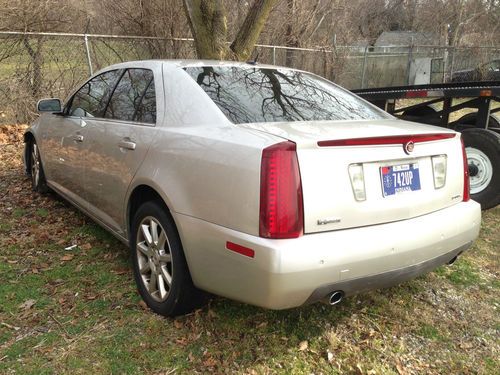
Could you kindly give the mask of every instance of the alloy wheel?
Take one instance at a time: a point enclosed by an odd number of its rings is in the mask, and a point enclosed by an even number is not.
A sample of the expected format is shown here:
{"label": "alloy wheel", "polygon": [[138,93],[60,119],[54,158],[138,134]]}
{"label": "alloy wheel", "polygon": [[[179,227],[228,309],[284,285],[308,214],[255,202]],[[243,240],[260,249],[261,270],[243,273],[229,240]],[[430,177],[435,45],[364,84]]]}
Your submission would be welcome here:
{"label": "alloy wheel", "polygon": [[32,144],[31,153],[31,173],[33,184],[34,187],[38,186],[40,178],[40,161],[38,149],[36,142]]}
{"label": "alloy wheel", "polygon": [[139,269],[140,277],[146,289],[152,298],[158,302],[162,302],[167,299],[171,289],[173,273],[173,266],[170,245],[165,230],[157,219],[151,216],[147,216],[141,222],[138,228],[136,239],[136,253]]}

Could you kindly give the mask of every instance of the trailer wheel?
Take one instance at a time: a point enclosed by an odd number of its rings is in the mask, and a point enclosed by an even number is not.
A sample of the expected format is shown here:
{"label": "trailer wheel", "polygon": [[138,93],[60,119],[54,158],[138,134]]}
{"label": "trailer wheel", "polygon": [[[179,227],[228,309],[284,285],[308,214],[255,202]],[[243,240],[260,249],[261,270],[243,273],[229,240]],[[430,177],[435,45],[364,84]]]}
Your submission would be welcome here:
{"label": "trailer wheel", "polygon": [[467,129],[462,132],[463,138],[468,160],[471,194],[471,198],[475,200],[481,204],[482,209],[488,209],[494,207],[500,203],[500,136],[493,131],[482,129]]}

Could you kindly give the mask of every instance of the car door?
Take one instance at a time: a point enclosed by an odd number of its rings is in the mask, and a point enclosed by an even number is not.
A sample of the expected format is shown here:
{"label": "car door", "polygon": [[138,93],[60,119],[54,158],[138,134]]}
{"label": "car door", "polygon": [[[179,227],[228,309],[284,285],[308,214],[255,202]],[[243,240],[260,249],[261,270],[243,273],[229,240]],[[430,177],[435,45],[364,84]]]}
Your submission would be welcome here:
{"label": "car door", "polygon": [[46,163],[48,168],[47,173],[48,179],[55,188],[81,206],[85,206],[84,190],[86,171],[86,160],[89,156],[84,152],[85,144],[90,141],[87,136],[87,125],[95,119],[101,116],[110,93],[120,73],[117,69],[97,75],[85,83],[69,100],[62,115],[54,115],[51,120],[50,128],[43,132],[44,142],[50,146],[50,161]]}
{"label": "car door", "polygon": [[102,119],[97,119],[87,126],[87,130],[92,142],[87,145],[89,158],[87,159],[85,196],[88,201],[91,211],[99,219],[119,234],[125,233],[124,213],[126,209],[125,198],[129,186],[137,170],[144,159],[154,136],[156,120],[156,106],[157,100],[155,87],[161,86],[161,78],[157,78],[157,85],[155,85],[155,75],[151,69],[131,68],[124,71],[110,98]]}

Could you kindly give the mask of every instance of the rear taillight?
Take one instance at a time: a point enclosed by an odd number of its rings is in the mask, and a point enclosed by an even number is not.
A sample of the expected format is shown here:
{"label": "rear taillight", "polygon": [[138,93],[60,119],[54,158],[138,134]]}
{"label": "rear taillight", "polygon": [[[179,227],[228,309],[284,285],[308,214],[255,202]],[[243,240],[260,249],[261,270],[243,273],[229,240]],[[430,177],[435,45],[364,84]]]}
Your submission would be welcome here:
{"label": "rear taillight", "polygon": [[467,202],[468,201],[470,200],[470,187],[469,174],[467,157],[464,142],[462,137],[461,136],[462,152],[463,156],[464,180],[463,201]]}
{"label": "rear taillight", "polygon": [[303,204],[301,180],[300,175],[295,143],[288,141],[273,145],[264,149],[262,154],[261,171],[260,211],[259,230],[260,237],[277,239],[294,238],[301,236],[303,232]]}

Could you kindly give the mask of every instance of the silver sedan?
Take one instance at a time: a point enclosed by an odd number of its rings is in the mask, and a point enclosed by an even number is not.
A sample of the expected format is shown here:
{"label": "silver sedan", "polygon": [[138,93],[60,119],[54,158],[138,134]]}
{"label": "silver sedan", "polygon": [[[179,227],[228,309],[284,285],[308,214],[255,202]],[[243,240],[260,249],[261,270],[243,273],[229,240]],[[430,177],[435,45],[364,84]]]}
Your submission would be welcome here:
{"label": "silver sedan", "polygon": [[153,311],[170,316],[185,313],[200,305],[205,291],[266,308],[283,309],[323,300],[335,305],[345,296],[398,283],[453,261],[470,246],[480,230],[480,206],[469,198],[467,167],[459,132],[401,121],[328,81],[307,72],[264,65],[207,61],[136,61],[110,66],[89,79],[63,103],[58,99],[44,99],[37,104],[41,117],[26,131],[25,165],[35,191],[43,192],[52,189],[95,220],[130,247],[138,291]]}

